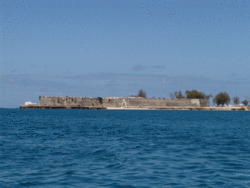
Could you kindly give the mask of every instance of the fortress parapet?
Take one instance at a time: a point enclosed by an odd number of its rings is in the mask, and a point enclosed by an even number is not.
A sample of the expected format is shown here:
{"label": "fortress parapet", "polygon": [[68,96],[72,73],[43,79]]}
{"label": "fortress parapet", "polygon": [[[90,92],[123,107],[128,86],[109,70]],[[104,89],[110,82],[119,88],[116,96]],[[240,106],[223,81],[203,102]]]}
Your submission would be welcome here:
{"label": "fortress parapet", "polygon": [[136,97],[108,97],[104,98],[96,97],[98,98],[82,97],[51,97],[41,96],[40,98],[39,96],[40,102],[37,104],[29,101],[24,104],[26,105],[20,105],[20,108],[27,108],[62,109],[97,109],[120,108],[143,108],[152,109],[177,108],[175,107],[182,108],[194,108],[207,107],[208,103],[206,99],[156,99]]}

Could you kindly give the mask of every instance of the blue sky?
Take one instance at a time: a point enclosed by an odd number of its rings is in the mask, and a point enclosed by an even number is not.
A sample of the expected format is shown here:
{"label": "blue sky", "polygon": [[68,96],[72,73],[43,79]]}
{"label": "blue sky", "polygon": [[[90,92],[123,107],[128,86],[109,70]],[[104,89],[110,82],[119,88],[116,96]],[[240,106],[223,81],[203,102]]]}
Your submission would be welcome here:
{"label": "blue sky", "polygon": [[[22,0],[2,0],[0,5],[1,27],[1,76],[0,107],[17,107],[27,101],[38,102],[38,96],[102,96],[126,96],[135,95],[141,88],[147,92],[148,97],[163,97],[163,75],[166,81],[166,98],[171,93],[178,90],[182,91],[195,89],[206,93],[215,95],[221,91],[229,92],[231,98],[237,95],[242,101],[246,96],[250,97],[250,39],[249,35],[250,1],[234,0],[190,0],[174,1],[164,0],[160,1],[152,0],[90,0],[74,0],[68,1],[62,0],[44,1]],[[162,66],[166,66],[166,72],[164,76]]]}

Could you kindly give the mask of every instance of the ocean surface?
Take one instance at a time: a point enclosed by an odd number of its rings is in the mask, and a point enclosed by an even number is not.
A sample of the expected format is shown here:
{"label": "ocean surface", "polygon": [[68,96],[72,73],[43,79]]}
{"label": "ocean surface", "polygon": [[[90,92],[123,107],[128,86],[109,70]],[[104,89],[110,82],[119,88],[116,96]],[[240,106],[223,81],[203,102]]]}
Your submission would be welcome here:
{"label": "ocean surface", "polygon": [[66,110],[16,109],[0,109],[0,187],[102,187],[226,187],[231,188],[250,187],[250,111],[189,111],[125,110]]}

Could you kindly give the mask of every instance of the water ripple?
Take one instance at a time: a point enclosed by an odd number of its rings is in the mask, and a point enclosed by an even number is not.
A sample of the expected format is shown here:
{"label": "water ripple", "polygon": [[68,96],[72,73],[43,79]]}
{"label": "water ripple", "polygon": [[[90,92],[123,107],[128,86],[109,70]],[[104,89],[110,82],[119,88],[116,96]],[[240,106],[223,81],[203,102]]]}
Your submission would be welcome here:
{"label": "water ripple", "polygon": [[0,109],[1,120],[0,125],[0,187],[250,187],[250,133],[250,116],[249,112],[222,112],[188,111],[129,111],[75,110],[36,110]]}

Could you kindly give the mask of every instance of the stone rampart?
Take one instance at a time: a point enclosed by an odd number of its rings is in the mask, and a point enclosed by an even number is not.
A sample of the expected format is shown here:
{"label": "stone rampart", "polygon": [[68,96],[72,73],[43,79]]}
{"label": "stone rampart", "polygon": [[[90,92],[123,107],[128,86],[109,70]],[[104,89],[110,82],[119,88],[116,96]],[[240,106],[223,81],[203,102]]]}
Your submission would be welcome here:
{"label": "stone rampart", "polygon": [[198,99],[148,99],[124,97],[118,98],[104,98],[100,99],[96,98],[80,97],[40,97],[40,101],[37,106],[40,107],[58,107],[72,108],[95,107],[99,108],[118,107],[138,107],[151,108],[178,107],[204,107],[208,106],[208,104],[207,100],[203,99],[202,100]]}

